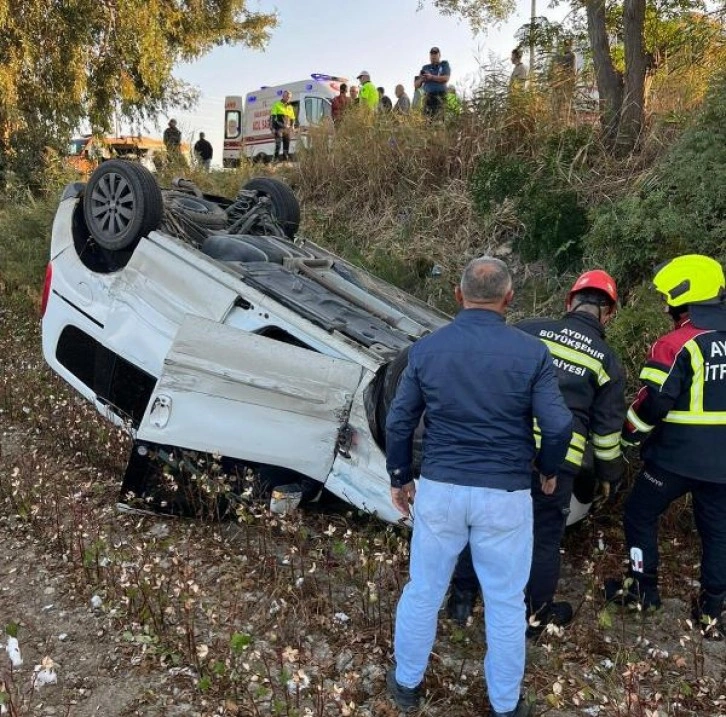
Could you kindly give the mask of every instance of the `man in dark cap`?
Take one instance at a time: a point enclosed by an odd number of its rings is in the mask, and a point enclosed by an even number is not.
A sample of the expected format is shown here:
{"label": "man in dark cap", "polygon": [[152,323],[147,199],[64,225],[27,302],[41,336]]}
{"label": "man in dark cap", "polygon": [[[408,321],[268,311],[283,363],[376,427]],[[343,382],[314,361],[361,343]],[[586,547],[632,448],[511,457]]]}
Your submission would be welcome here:
{"label": "man in dark cap", "polygon": [[435,46],[430,49],[430,62],[423,66],[414,84],[417,89],[422,88],[425,93],[424,106],[424,114],[429,117],[434,117],[443,112],[447,87],[451,73],[449,62],[441,59],[440,49]]}

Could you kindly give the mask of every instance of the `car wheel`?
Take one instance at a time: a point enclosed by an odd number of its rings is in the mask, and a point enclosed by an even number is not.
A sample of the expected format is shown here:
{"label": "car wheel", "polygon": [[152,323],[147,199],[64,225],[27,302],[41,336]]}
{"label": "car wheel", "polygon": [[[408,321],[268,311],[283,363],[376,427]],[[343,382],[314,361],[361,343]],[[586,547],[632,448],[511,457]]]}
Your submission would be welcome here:
{"label": "car wheel", "polygon": [[163,203],[160,189],[151,173],[139,164],[122,160],[108,160],[95,170],[87,183],[83,203],[84,218],[90,234],[100,247],[113,251],[132,249],[143,236],[158,228],[163,215]]}
{"label": "car wheel", "polygon": [[[376,418],[380,433],[379,438],[380,445],[385,448],[385,433],[386,419],[392,404],[402,376],[408,364],[408,358],[411,346],[408,346],[400,351],[398,355],[387,365],[381,389],[378,396],[377,411]],[[421,465],[424,424],[423,415],[414,433],[412,451],[413,468],[414,475],[418,475]]]}
{"label": "car wheel", "polygon": [[383,388],[381,396],[381,407],[384,411],[384,420],[382,425],[385,425],[385,419],[392,403],[403,373],[407,366],[410,347],[406,347],[391,361],[386,370],[383,383]]}
{"label": "car wheel", "polygon": [[214,229],[222,229],[227,226],[228,218],[224,209],[213,202],[181,192],[168,191],[164,193],[164,202],[166,207],[173,212],[181,213],[186,219],[202,226]]}
{"label": "car wheel", "polygon": [[268,197],[271,201],[274,216],[283,228],[285,235],[291,239],[295,236],[300,224],[300,206],[293,192],[287,184],[276,179],[267,177],[258,177],[252,179],[243,186],[243,190],[251,190]]}

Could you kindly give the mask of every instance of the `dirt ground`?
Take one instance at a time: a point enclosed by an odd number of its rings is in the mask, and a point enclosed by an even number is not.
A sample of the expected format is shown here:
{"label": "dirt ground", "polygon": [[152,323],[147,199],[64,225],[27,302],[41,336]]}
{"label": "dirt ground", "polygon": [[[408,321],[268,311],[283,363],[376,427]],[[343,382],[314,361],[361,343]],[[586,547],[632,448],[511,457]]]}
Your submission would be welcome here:
{"label": "dirt ground", "polygon": [[[181,716],[398,717],[385,695],[384,677],[391,660],[392,615],[407,574],[408,546],[406,533],[330,506],[281,518],[256,505],[223,523],[119,514],[114,508],[129,447],[128,438],[111,427],[46,369],[38,354],[37,324],[0,312],[0,643],[0,713],[13,717],[24,715],[82,717]],[[628,614],[605,608],[599,592],[604,578],[622,573],[621,505],[617,502],[565,535],[561,595],[577,608],[572,626],[530,644],[524,690],[537,701],[537,715],[620,717],[726,717],[726,644],[704,640],[700,630],[688,622],[690,597],[697,591],[698,545],[688,504],[674,506],[661,534],[664,609],[655,615]],[[486,717],[489,711],[481,673],[483,619],[480,605],[470,625],[462,629],[442,617],[425,687],[426,702],[419,714],[431,717]],[[17,634],[23,665],[13,669],[3,649],[10,634]],[[34,666],[51,665],[58,682],[40,687]]]}

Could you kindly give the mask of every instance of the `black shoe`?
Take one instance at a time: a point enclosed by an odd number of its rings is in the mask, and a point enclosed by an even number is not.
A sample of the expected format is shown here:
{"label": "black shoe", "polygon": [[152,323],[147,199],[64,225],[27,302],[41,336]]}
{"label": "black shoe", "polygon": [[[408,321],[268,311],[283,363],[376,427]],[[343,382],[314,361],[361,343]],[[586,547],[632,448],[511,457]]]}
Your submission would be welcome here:
{"label": "black shoe", "polygon": [[515,709],[505,712],[498,712],[492,708],[490,713],[492,717],[531,717],[534,713],[534,703],[527,703],[521,696]]}
{"label": "black shoe", "polygon": [[[615,604],[625,607],[632,607],[640,605],[643,610],[658,610],[663,607],[657,586],[650,584],[645,580],[629,577],[625,581],[612,578],[605,580],[604,591],[606,602]],[[624,582],[628,582],[627,587]]]}
{"label": "black shoe", "polygon": [[527,638],[536,638],[551,624],[559,627],[563,627],[567,625],[572,621],[573,615],[573,609],[569,602],[562,601],[549,603],[545,605],[536,612],[529,616],[526,634]]}
{"label": "black shoe", "polygon": [[724,605],[726,601],[726,594],[715,595],[702,591],[698,599],[693,601],[692,606],[692,616],[702,631],[705,638],[712,640],[722,640],[726,638],[726,620],[723,615]]}
{"label": "black shoe", "polygon": [[452,585],[451,592],[447,604],[446,612],[448,617],[456,622],[461,626],[465,626],[469,618],[473,612],[473,608],[476,597],[476,592],[468,590],[462,590]]}
{"label": "black shoe", "polygon": [[397,682],[395,675],[396,667],[390,668],[387,674],[387,687],[389,695],[400,709],[405,711],[409,710],[418,709],[421,697],[421,685],[414,688],[408,688],[401,685]]}

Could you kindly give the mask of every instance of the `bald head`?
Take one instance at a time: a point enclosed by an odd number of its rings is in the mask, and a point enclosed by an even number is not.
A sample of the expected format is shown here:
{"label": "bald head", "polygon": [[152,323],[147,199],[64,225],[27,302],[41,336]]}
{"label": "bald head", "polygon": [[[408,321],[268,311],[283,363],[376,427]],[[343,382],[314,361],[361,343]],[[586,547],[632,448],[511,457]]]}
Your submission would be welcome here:
{"label": "bald head", "polygon": [[484,256],[470,261],[464,270],[460,284],[460,290],[464,306],[474,306],[486,304],[506,306],[512,287],[511,275],[505,263],[499,259]]}

